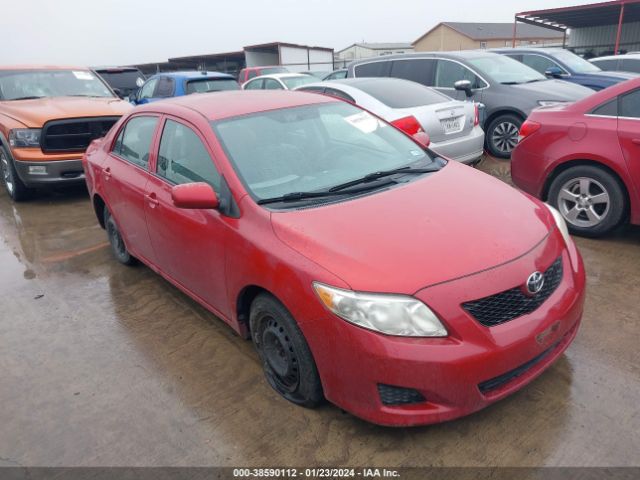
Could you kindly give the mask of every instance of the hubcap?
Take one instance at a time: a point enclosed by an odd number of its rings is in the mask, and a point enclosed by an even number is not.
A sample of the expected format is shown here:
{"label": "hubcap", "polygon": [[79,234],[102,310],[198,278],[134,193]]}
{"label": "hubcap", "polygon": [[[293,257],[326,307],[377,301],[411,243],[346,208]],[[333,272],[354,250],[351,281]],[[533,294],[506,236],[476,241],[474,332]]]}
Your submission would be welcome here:
{"label": "hubcap", "polygon": [[7,189],[10,194],[12,194],[14,190],[14,184],[12,172],[7,158],[4,152],[0,150],[0,169],[2,170],[2,174],[3,180]]}
{"label": "hubcap", "polygon": [[559,210],[565,219],[574,226],[586,228],[593,227],[602,222],[609,212],[610,206],[610,197],[604,186],[599,182],[591,178],[583,177],[568,180],[562,187],[558,195],[558,204]]}
{"label": "hubcap", "polygon": [[272,380],[281,391],[288,392],[293,392],[297,389],[299,382],[299,373],[298,362],[291,341],[284,328],[280,325],[278,321],[272,318],[268,318],[266,326],[262,333],[262,353],[267,367],[267,371]]}
{"label": "hubcap", "polygon": [[504,121],[498,124],[493,131],[491,136],[491,140],[493,144],[500,152],[507,153],[511,152],[516,146],[518,139],[518,127],[513,123]]}

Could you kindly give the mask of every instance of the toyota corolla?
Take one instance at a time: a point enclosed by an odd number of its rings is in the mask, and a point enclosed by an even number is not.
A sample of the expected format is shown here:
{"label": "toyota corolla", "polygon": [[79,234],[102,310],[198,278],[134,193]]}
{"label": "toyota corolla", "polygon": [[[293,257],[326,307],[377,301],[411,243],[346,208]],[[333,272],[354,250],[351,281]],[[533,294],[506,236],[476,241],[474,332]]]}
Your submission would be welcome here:
{"label": "toyota corolla", "polygon": [[139,107],[121,119],[104,139],[94,141],[83,158],[87,182],[98,221],[106,230],[115,258],[126,265],[141,261],[211,311],[241,335],[251,338],[258,352],[269,384],[287,400],[311,408],[326,399],[357,416],[384,425],[416,425],[444,421],[474,412],[518,390],[548,368],[567,348],[576,334],[583,310],[585,279],[583,263],[561,215],[551,207],[481,172],[441,157],[426,148],[424,133],[412,138],[381,119],[347,102],[307,93],[255,91],[184,97]]}

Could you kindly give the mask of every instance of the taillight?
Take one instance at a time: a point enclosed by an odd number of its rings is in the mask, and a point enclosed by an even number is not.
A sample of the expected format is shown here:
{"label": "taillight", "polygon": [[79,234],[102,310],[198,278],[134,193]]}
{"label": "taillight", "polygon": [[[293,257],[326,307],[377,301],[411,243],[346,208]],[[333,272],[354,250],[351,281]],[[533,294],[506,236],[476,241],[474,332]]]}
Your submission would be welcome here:
{"label": "taillight", "polygon": [[531,135],[540,129],[541,124],[537,122],[529,120],[526,120],[522,125],[519,131],[519,135],[518,140],[521,141],[525,138]]}
{"label": "taillight", "polygon": [[480,122],[479,117],[479,107],[477,103],[474,103],[474,127],[479,125]]}
{"label": "taillight", "polygon": [[391,124],[410,135],[414,135],[419,132],[423,131],[422,127],[414,116],[408,116],[392,121]]}

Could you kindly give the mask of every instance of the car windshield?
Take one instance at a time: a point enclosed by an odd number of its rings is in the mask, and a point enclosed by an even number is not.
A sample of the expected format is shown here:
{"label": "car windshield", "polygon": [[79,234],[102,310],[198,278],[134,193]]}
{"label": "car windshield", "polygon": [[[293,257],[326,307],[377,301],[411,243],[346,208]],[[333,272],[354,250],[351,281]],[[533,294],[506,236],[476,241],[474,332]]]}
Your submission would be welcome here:
{"label": "car windshield", "polygon": [[592,73],[602,71],[599,67],[573,53],[567,50],[561,50],[552,52],[552,56],[564,64],[571,70],[577,73]]}
{"label": "car windshield", "polygon": [[214,122],[213,127],[237,173],[250,193],[257,201],[281,196],[295,192],[325,191],[335,186],[361,178],[371,173],[406,167],[434,168],[436,163],[429,154],[402,133],[365,111],[343,102],[337,102],[268,111]]}
{"label": "car windshield", "polygon": [[238,82],[233,79],[228,79],[225,78],[221,79],[204,79],[192,80],[187,82],[186,90],[187,94],[198,93],[202,93],[218,91],[239,90],[240,88]]}
{"label": "car windshield", "polygon": [[409,108],[453,101],[451,98],[433,89],[414,82],[394,79],[369,79],[352,85],[391,108]]}
{"label": "car windshield", "polygon": [[143,74],[138,70],[124,70],[115,69],[111,70],[97,70],[97,72],[111,87],[120,89],[121,90],[136,90],[138,87],[138,83],[144,82],[145,78]]}
{"label": "car windshield", "polygon": [[12,71],[0,71],[0,100],[16,100],[28,98],[34,98],[68,96],[109,97],[113,98],[113,94],[102,81],[92,72],[85,70],[16,70]]}
{"label": "car windshield", "polygon": [[287,87],[287,88],[291,90],[299,86],[311,83],[317,82],[319,80],[315,77],[310,75],[299,75],[301,76],[287,77],[281,77],[280,79]]}
{"label": "car windshield", "polygon": [[469,59],[468,62],[483,74],[502,84],[519,84],[545,80],[546,77],[529,67],[509,57],[497,55],[485,56]]}

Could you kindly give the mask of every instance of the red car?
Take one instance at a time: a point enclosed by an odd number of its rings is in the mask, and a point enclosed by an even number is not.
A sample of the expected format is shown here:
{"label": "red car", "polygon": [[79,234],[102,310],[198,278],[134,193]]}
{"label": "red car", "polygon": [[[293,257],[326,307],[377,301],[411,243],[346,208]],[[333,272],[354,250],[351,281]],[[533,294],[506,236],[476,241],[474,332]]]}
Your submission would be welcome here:
{"label": "red car", "polygon": [[533,111],[521,128],[519,143],[512,154],[512,177],[515,184],[525,191],[555,206],[567,222],[571,233],[587,236],[602,236],[626,221],[640,225],[640,79],[634,79],[603,90],[573,104],[541,108]]}
{"label": "red car", "polygon": [[244,68],[239,72],[238,81],[241,85],[245,83],[249,80],[255,77],[263,75],[275,74],[280,73],[288,73],[289,71],[287,68],[279,66],[262,66],[258,67],[250,67]]}
{"label": "red car", "polygon": [[522,387],[546,369],[568,346],[576,334],[583,310],[585,275],[582,260],[558,212],[479,171],[439,157],[418,142],[372,114],[338,99],[302,92],[242,91],[182,97],[139,107],[121,120],[102,141],[93,142],[85,157],[86,178],[99,223],[106,229],[115,257],[125,265],[140,260],[222,319],[241,335],[252,338],[271,386],[290,402],[311,407],[326,399],[362,418],[385,425],[412,425],[439,422],[474,412]]}

